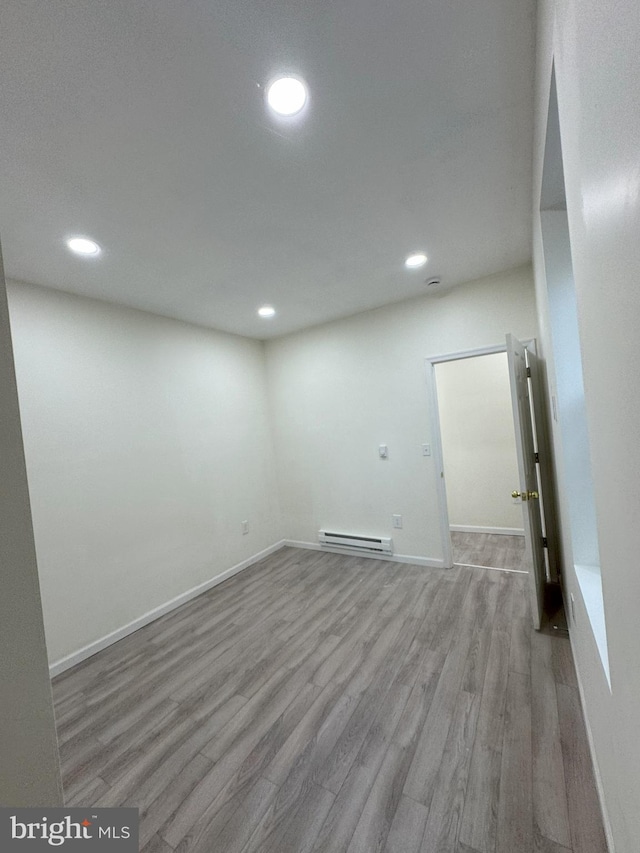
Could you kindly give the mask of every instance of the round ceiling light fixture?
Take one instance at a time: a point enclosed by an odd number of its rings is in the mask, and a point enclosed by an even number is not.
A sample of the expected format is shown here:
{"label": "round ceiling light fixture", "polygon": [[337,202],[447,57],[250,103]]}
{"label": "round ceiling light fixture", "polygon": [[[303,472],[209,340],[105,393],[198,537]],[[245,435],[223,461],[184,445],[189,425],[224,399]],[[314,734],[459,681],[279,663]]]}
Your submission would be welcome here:
{"label": "round ceiling light fixture", "polygon": [[69,249],[76,254],[87,257],[98,255],[101,250],[99,244],[90,238],[84,237],[72,237],[66,241]]}
{"label": "round ceiling light fixture", "polygon": [[270,318],[274,316],[276,312],[272,306],[266,305],[258,309],[258,313],[260,317],[265,318]]}
{"label": "round ceiling light fixture", "polygon": [[423,253],[415,253],[408,256],[405,261],[405,266],[410,269],[416,269],[422,267],[427,261],[427,255]]}
{"label": "round ceiling light fixture", "polygon": [[266,88],[266,99],[270,108],[279,115],[287,117],[294,116],[302,110],[306,103],[308,95],[305,83],[300,78],[289,76],[284,76],[274,79]]}

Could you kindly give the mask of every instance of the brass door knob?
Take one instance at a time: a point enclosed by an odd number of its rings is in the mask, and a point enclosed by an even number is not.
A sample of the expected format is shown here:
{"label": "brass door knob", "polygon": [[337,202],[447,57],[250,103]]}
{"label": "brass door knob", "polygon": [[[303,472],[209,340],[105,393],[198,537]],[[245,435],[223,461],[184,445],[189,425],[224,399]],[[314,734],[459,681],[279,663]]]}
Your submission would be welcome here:
{"label": "brass door knob", "polygon": [[529,491],[521,492],[517,490],[513,490],[511,495],[513,499],[520,498],[524,501],[531,499],[539,499],[539,493],[536,491]]}

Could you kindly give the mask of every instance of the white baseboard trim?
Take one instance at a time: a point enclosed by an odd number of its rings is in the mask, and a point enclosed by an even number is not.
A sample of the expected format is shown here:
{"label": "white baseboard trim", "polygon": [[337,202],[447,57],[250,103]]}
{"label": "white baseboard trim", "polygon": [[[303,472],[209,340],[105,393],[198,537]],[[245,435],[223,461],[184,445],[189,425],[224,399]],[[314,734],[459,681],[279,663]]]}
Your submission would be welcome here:
{"label": "white baseboard trim", "polygon": [[573,658],[575,669],[579,695],[582,708],[590,754],[594,771],[594,775],[602,817],[608,851],[608,853],[615,853],[615,848],[613,836],[605,799],[604,788],[597,758],[593,736],[588,716],[586,712],[586,704],[582,681],[577,664],[577,658],[575,652],[572,647]]}
{"label": "white baseboard trim", "polygon": [[524,528],[492,527],[477,526],[463,525],[458,525],[450,524],[450,532],[485,533],[503,535],[515,535],[524,536]]}
{"label": "white baseboard trim", "polygon": [[398,554],[378,554],[370,552],[360,552],[352,549],[329,546],[322,546],[318,543],[290,540],[284,540],[283,544],[287,546],[311,550],[321,551],[331,553],[337,553],[349,556],[355,555],[369,558],[433,568],[444,568],[444,560],[440,559]]}
{"label": "white baseboard trim", "polygon": [[49,670],[52,678],[58,675],[159,618],[169,612],[177,608],[280,549],[288,542],[281,540],[199,585],[188,590],[167,602],[149,611],[131,622],[59,660],[50,665]]}

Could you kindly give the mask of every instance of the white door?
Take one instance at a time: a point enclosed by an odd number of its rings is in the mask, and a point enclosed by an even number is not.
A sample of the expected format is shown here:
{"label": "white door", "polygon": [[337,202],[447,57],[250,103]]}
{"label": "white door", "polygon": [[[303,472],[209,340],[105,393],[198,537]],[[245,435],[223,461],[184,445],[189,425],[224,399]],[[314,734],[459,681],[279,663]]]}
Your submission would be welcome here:
{"label": "white door", "polygon": [[[527,373],[527,354],[524,345],[511,335],[507,335],[507,351],[510,379],[518,465],[520,483],[518,488],[514,489],[513,497],[520,496],[522,502],[523,522],[525,537],[525,546],[529,575],[533,623],[535,628],[539,629],[542,615],[546,572],[539,495],[539,486],[536,465],[534,440]],[[529,359],[535,358],[529,353]]]}
{"label": "white door", "polygon": [[540,509],[543,526],[543,534],[546,539],[546,581],[556,585],[561,580],[558,571],[556,508],[554,475],[551,457],[551,443],[548,429],[545,392],[543,382],[541,364],[534,349],[527,345],[527,365],[529,369],[529,383],[532,407],[533,428],[538,458],[537,472],[540,489]]}

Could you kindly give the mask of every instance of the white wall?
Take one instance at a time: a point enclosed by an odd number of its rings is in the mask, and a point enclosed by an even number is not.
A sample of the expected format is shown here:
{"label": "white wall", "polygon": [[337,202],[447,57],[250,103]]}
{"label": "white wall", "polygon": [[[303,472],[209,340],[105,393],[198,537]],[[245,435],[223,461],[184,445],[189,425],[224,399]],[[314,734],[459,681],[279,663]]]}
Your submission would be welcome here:
{"label": "white wall", "polygon": [[[637,0],[620,0],[613,8],[596,0],[541,0],[539,7],[534,194],[535,209],[539,205],[548,100],[553,59],[555,64],[566,189],[566,202],[571,243],[584,380],[586,414],[590,445],[611,678],[609,689],[574,573],[566,492],[573,484],[565,482],[560,501],[566,585],[576,598],[576,621],[571,627],[571,636],[609,822],[616,853],[636,853],[640,836],[640,741],[638,727],[640,700],[639,634],[640,584],[640,534],[638,497],[640,398],[637,392],[637,337],[640,314],[640,169],[638,163],[640,67],[638,44],[640,29]],[[553,395],[555,391],[548,304],[539,215],[534,213],[534,254],[541,335]],[[556,450],[562,452],[561,444],[554,435]]]}
{"label": "white wall", "polygon": [[515,531],[522,531],[522,505],[512,502],[511,491],[518,488],[519,480],[507,357],[505,352],[437,364],[435,368],[449,517],[451,526],[505,528]]}
{"label": "white wall", "polygon": [[[14,282],[8,287],[19,395],[50,661],[56,661],[95,641],[279,541],[282,535],[265,381],[263,344],[116,306]],[[241,520],[250,521],[250,534],[241,535]]]}
{"label": "white wall", "polygon": [[586,418],[584,386],[580,348],[575,288],[570,253],[570,244],[566,210],[549,210],[541,214],[547,288],[549,305],[548,324],[555,368],[554,385],[557,396],[558,421],[565,475],[570,486],[567,496],[568,517],[570,522],[573,557],[575,562],[587,565],[600,566],[588,435]]}
{"label": "white wall", "polygon": [[[443,558],[437,507],[434,459],[422,456],[421,445],[432,441],[425,377],[425,356],[502,343],[509,330],[521,338],[535,337],[536,328],[531,269],[526,268],[461,286],[437,297],[421,297],[266,343],[266,351],[283,508],[291,540],[316,543],[320,527],[380,535],[393,535],[395,553],[437,561]],[[392,530],[392,514],[403,515],[403,530]],[[388,444],[389,458],[382,461],[378,456],[378,444]]]}
{"label": "white wall", "polygon": [[10,807],[62,806],[63,802],[51,688],[48,670],[41,601],[26,473],[5,285],[0,254],[0,446],[1,475],[0,480],[0,769],[0,805]]}

